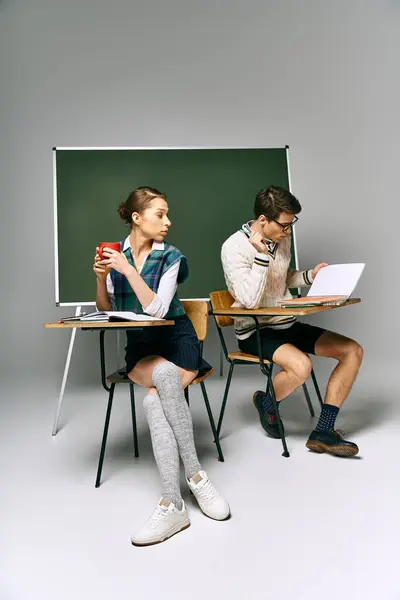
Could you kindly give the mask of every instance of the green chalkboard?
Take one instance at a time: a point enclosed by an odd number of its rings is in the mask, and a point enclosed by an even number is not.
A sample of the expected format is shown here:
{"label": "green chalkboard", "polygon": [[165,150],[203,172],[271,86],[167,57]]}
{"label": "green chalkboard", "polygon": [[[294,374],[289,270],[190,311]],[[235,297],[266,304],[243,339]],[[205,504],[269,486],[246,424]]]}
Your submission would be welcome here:
{"label": "green chalkboard", "polygon": [[253,217],[252,209],[256,193],[262,188],[272,184],[289,187],[287,148],[265,149],[56,149],[54,150],[56,230],[56,303],[68,305],[91,303],[95,300],[95,280],[92,268],[95,247],[101,241],[120,241],[130,232],[117,215],[118,206],[136,186],[148,185],[166,193],[169,206],[169,214],[172,224],[167,241],[180,249],[189,259],[190,279],[178,289],[180,298],[206,298],[212,290],[225,288],[219,252],[223,241],[246,221]]}

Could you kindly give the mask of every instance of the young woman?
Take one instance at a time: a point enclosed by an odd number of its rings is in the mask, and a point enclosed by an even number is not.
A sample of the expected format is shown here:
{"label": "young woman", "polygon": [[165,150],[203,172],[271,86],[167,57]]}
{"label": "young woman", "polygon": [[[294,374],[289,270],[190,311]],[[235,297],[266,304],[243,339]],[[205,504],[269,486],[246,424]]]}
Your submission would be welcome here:
{"label": "young woman", "polygon": [[179,483],[179,455],[182,460],[188,485],[206,516],[222,521],[230,515],[229,505],[217,492],[199,463],[194,443],[191,415],[183,391],[199,373],[205,373],[212,368],[200,355],[200,347],[194,328],[177,296],[177,286],[188,278],[187,260],[178,249],[163,241],[171,225],[168,215],[168,207],[165,195],[152,188],[140,186],[118,208],[119,216],[131,227],[130,235],[121,244],[121,252],[106,248],[102,250],[103,260],[96,251],[94,270],[97,280],[96,304],[99,310],[127,310],[160,318],[174,319],[175,325],[127,332],[126,362],[129,378],[134,382],[149,389],[143,403],[150,430],[154,454],[162,480],[162,496],[152,515],[144,525],[132,538],[132,544],[141,546],[159,543],[188,527],[190,523],[186,506],[182,498]]}

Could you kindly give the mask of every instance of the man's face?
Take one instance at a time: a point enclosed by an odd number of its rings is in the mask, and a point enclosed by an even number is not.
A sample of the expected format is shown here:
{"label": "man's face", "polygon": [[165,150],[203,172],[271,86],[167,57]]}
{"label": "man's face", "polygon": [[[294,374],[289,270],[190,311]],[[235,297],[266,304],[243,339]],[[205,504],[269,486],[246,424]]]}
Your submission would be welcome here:
{"label": "man's face", "polygon": [[268,218],[263,215],[259,217],[260,224],[262,227],[264,237],[268,238],[274,242],[280,242],[291,233],[292,226],[297,219],[294,214],[282,212],[276,220],[268,220]]}

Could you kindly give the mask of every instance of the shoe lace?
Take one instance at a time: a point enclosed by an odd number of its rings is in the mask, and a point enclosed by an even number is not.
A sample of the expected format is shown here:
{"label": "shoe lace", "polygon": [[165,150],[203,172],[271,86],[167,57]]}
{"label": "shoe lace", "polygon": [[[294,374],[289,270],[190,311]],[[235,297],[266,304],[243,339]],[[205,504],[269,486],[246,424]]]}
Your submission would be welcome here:
{"label": "shoe lace", "polygon": [[343,430],[339,429],[335,430],[334,429],[334,433],[339,437],[343,439],[345,435],[345,432]]}
{"label": "shoe lace", "polygon": [[216,490],[209,479],[207,479],[203,485],[202,485],[198,488],[198,492],[201,497],[201,499],[207,502],[212,502],[218,495],[217,491]]}
{"label": "shoe lace", "polygon": [[168,512],[166,508],[159,505],[158,505],[155,509],[152,514],[149,518],[148,521],[148,525],[153,528],[157,528],[160,523],[165,520],[168,514]]}
{"label": "shoe lace", "polygon": [[263,394],[263,397],[261,405],[263,412],[268,415],[268,423],[272,425],[276,424],[277,422],[277,417],[275,413],[274,409],[272,409],[274,411],[272,414],[271,412],[271,406],[268,398],[266,394]]}
{"label": "shoe lace", "polygon": [[264,393],[262,403],[262,408],[264,412],[268,412],[269,404],[268,400],[266,395]]}

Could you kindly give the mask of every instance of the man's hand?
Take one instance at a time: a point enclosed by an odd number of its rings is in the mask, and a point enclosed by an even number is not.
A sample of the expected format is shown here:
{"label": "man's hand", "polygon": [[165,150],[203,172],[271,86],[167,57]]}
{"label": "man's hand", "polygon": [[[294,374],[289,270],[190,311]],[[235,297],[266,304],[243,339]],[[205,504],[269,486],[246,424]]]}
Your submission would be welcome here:
{"label": "man's hand", "polygon": [[312,272],[312,276],[313,280],[314,280],[319,271],[323,268],[328,266],[328,263],[321,263],[317,265]]}
{"label": "man's hand", "polygon": [[266,245],[262,237],[258,232],[252,231],[252,232],[249,238],[249,241],[254,248],[255,248],[257,252],[266,253],[267,253],[268,250]]}

